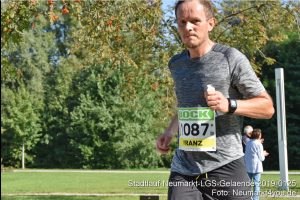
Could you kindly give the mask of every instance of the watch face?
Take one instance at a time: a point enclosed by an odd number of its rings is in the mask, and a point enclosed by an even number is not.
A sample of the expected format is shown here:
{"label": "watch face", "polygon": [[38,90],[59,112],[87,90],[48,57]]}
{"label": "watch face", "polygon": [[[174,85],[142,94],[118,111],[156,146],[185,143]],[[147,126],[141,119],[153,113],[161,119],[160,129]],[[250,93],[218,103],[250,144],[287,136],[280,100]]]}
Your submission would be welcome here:
{"label": "watch face", "polygon": [[233,107],[237,107],[237,104],[235,100],[231,100],[231,106]]}

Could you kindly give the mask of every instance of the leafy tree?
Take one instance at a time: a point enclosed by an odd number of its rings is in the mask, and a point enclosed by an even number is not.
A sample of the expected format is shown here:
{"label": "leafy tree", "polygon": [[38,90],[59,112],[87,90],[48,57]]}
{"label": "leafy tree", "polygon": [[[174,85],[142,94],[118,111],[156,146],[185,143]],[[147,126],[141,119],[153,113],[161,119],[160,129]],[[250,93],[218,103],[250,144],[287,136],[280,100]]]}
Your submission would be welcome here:
{"label": "leafy tree", "polygon": [[60,58],[60,61],[54,70],[50,72],[45,82],[44,105],[44,114],[42,118],[43,122],[43,129],[41,138],[33,152],[37,155],[33,166],[48,168],[60,167],[65,168],[72,167],[71,163],[73,163],[73,154],[71,155],[71,150],[69,147],[69,141],[70,141],[66,132],[69,128],[70,124],[70,112],[73,100],[69,97],[72,95],[72,87],[73,78],[80,68],[82,67],[80,62],[74,57],[68,58]]}
{"label": "leafy tree", "polygon": [[[38,23],[36,23],[35,28],[22,32],[22,36],[17,43],[9,41],[7,46],[1,50],[2,53],[5,60],[9,61],[9,65],[17,72],[17,78],[15,79],[4,78],[1,82],[2,93],[1,106],[2,104],[1,115],[2,115],[1,126],[5,131],[3,137],[3,143],[1,140],[2,148],[9,150],[2,153],[3,163],[13,166],[19,166],[19,162],[17,158],[21,158],[21,154],[20,154],[22,143],[26,143],[25,148],[29,151],[33,150],[42,132],[44,104],[45,82],[45,77],[51,72],[53,63],[51,61],[51,56],[56,52],[56,46],[53,42],[55,37],[51,32],[47,32],[43,27],[46,22],[42,17]],[[27,152],[28,157],[26,159],[34,163],[31,152]],[[5,158],[10,158],[14,157],[7,162]],[[18,117],[22,118],[23,120],[18,119]],[[3,65],[7,67],[5,63]],[[19,135],[18,137],[14,135]]]}
{"label": "leafy tree", "polygon": [[[275,68],[283,68],[285,76],[285,90],[287,133],[287,141],[288,155],[290,159],[288,159],[289,165],[289,169],[299,169],[300,158],[299,155],[299,148],[300,140],[298,136],[299,130],[298,124],[300,123],[300,114],[298,109],[300,97],[298,92],[300,84],[299,80],[300,76],[299,70],[300,64],[300,54],[299,56],[300,48],[300,37],[299,33],[290,33],[288,39],[282,42],[274,42],[267,45],[265,50],[265,54],[276,59],[276,63],[270,67],[264,68],[262,75],[264,84],[272,97],[275,104],[276,104],[276,92],[274,75],[275,77]],[[246,121],[254,126],[262,129],[265,140],[264,147],[271,153],[264,163],[264,167],[267,169],[278,169],[279,167],[277,128],[277,124],[276,117],[274,117],[270,120],[250,120]]]}
{"label": "leafy tree", "polygon": [[[1,137],[1,152],[2,164],[8,166],[20,167],[21,163],[21,157],[22,145],[24,145],[26,151],[30,151],[34,147],[38,140],[40,135],[41,128],[40,113],[37,106],[39,103],[35,101],[33,95],[23,86],[21,86],[15,91],[5,87],[1,88],[2,92],[1,93],[1,126],[5,130]],[[27,161],[32,162],[32,156],[26,156]]]}
{"label": "leafy tree", "polygon": [[[95,44],[96,39],[90,41],[89,37],[99,34],[87,23],[78,30],[71,29],[75,19],[71,17],[63,21],[70,29],[70,33],[74,32],[73,41],[69,42],[70,54],[57,65],[55,70],[50,72],[45,80],[45,109],[43,137],[35,151],[39,154],[35,163],[45,166],[75,167],[129,167],[156,166],[160,159],[155,152],[154,144],[146,148],[142,141],[155,141],[155,133],[161,126],[162,121],[154,122],[153,117],[158,115],[158,111],[154,109],[155,105],[161,115],[160,99],[166,98],[157,92],[164,89],[159,85],[165,81],[160,71],[159,60],[154,63],[149,62],[159,56],[158,47],[155,39],[158,33],[154,34],[147,29],[153,23],[159,23],[159,19],[153,16],[148,23],[149,18],[143,18],[136,23],[137,18],[141,9],[147,11],[148,15],[158,15],[157,11],[153,12],[159,8],[159,4],[143,2],[140,6],[134,2],[123,2],[118,3],[112,2],[85,2],[85,15],[80,16],[82,20],[87,19],[91,13],[106,10],[108,16],[101,20],[104,25],[113,28],[111,22],[105,18],[111,19],[107,8],[108,4],[112,9],[111,14],[117,16],[121,10],[125,19],[121,21],[126,30],[121,31],[125,44],[120,46],[107,44],[114,43],[115,37],[111,37],[112,31],[102,32],[101,36],[109,38],[103,43]],[[123,139],[122,146],[112,145],[116,143],[113,139],[103,142],[106,146],[98,146],[96,134],[113,135],[117,128],[111,127],[108,131],[99,125],[103,120],[100,110],[108,110],[111,106],[114,113],[110,113],[112,119],[120,119],[120,124],[128,128],[127,138],[136,135],[136,142]],[[94,90],[99,84],[106,85],[123,85],[115,89],[119,95],[121,89],[125,91],[118,99],[122,102],[111,101],[118,97],[112,97],[111,91],[106,90],[102,91],[101,96],[108,96],[108,99],[98,99]],[[92,80],[89,69],[95,70],[93,66],[104,66],[108,69],[97,70],[93,72],[101,75],[97,82],[78,78],[74,80],[72,74],[76,73],[78,77],[84,77]],[[147,133],[144,137],[141,125],[130,121],[131,120],[144,124],[143,129],[150,130],[153,135]],[[115,152],[121,155],[117,158],[127,160],[118,162],[108,152]],[[92,51],[95,47],[106,50],[106,54],[96,54]],[[139,48],[130,45],[136,37],[140,38]],[[76,37],[80,31],[90,29],[90,35],[82,34],[81,38]],[[128,115],[117,110],[122,110],[122,106],[131,109]],[[112,69],[125,68],[130,64],[130,71],[118,70],[114,73]],[[143,120],[141,115],[137,115],[136,108],[147,114]],[[139,148],[141,156],[135,156],[135,161],[129,161],[136,152]],[[110,80],[111,73],[123,79]],[[89,111],[93,113],[91,122],[87,121]],[[133,23],[136,27],[130,30],[127,26]],[[147,43],[143,42],[143,37],[149,38]],[[103,101],[99,107],[96,100]],[[91,5],[97,9],[90,11]],[[123,12],[127,9],[131,15]],[[88,87],[79,88],[89,83]],[[77,45],[83,49],[76,50]],[[149,90],[156,93],[150,95]],[[73,82],[72,87],[70,90],[70,82]],[[82,116],[81,112],[88,113]],[[113,60],[107,65],[108,60]],[[150,124],[155,127],[150,129]],[[149,51],[146,57],[145,51]],[[145,149],[151,149],[150,153]],[[157,102],[152,101],[155,97]],[[57,20],[53,25],[58,24]],[[150,158],[145,158],[146,154]],[[98,127],[92,124],[98,124]]]}
{"label": "leafy tree", "polygon": [[[69,98],[76,101],[69,102],[70,112],[70,126],[67,131],[68,135],[71,155],[73,159],[72,166],[87,168],[113,168],[136,167],[144,167],[157,166],[160,160],[156,153],[154,146],[155,136],[154,132],[158,131],[160,127],[155,127],[156,123],[155,120],[161,117],[162,106],[157,100],[159,93],[157,88],[151,89],[151,79],[140,79],[140,76],[132,77],[133,87],[130,92],[125,84],[127,74],[134,70],[135,68],[125,63],[114,65],[109,61],[102,65],[95,65],[88,68],[78,74],[73,81],[72,90],[74,96]],[[144,143],[151,143],[153,144],[145,147]]]}
{"label": "leafy tree", "polygon": [[28,1],[7,1],[3,0],[5,1],[1,1],[1,81],[6,80],[13,81],[18,78],[19,74],[17,70],[13,67],[7,57],[4,49],[8,48],[13,43],[18,43],[22,40],[23,34],[23,30],[27,30],[30,29],[33,16],[36,11],[35,5]]}

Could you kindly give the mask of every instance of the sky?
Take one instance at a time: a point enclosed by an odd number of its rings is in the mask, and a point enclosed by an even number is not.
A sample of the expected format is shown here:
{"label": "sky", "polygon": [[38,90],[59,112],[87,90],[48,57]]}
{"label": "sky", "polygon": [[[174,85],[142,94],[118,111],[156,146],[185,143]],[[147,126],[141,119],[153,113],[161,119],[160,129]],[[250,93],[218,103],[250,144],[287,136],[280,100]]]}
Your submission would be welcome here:
{"label": "sky", "polygon": [[167,10],[169,6],[174,6],[176,2],[176,0],[162,0],[162,4],[163,2],[162,7],[163,11],[166,11]]}
{"label": "sky", "polygon": [[162,8],[164,10],[169,6],[167,5],[171,5],[174,6],[176,2],[176,0],[162,0],[163,3]]}
{"label": "sky", "polygon": [[[165,13],[169,7],[170,6],[175,6],[175,5],[177,1],[178,0],[162,0],[162,9]],[[212,0],[212,2],[217,3],[215,4],[216,6],[223,0]],[[169,13],[173,15],[175,13],[173,12],[171,13]]]}
{"label": "sky", "polygon": [[[166,16],[166,13],[169,7],[171,6],[175,6],[176,0],[162,0],[162,9]],[[170,14],[173,15],[173,12],[167,14],[170,15]]]}

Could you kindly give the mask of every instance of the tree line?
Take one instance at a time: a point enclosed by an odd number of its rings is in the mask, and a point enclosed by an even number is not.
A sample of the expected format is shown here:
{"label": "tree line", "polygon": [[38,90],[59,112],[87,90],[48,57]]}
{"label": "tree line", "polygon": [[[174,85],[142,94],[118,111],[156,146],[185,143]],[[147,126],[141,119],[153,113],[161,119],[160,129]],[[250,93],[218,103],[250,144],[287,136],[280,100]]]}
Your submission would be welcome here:
{"label": "tree line", "polygon": [[[183,49],[178,37],[174,15],[164,15],[160,0],[148,1],[80,1],[54,0],[43,1],[30,0],[26,1],[2,1],[1,17],[1,167],[21,167],[22,146],[24,146],[26,166],[44,168],[132,168],[169,167],[172,155],[159,156],[155,149],[155,138],[163,131],[176,107],[176,101],[173,89],[173,84],[167,65],[171,56]],[[224,1],[214,2],[218,23],[212,35],[215,41],[233,46],[245,53],[267,89],[275,99],[274,67],[284,67],[286,71],[288,150],[289,156],[299,159],[299,141],[297,124],[299,117],[298,104],[299,74],[297,70],[300,66],[299,61],[299,2],[263,1]],[[265,145],[273,155],[266,163],[266,168],[273,169],[278,167],[272,163],[278,162],[277,154],[276,117],[271,120],[245,120],[265,132]],[[297,159],[290,162],[290,167],[296,169],[299,165]],[[176,147],[175,139],[172,145]]]}

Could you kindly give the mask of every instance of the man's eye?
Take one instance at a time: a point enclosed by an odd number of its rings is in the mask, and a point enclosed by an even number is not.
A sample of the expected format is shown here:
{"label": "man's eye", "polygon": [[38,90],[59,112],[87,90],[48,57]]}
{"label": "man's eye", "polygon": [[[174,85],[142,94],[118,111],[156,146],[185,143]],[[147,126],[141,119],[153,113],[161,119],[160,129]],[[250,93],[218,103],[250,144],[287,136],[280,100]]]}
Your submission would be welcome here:
{"label": "man's eye", "polygon": [[199,20],[193,20],[192,23],[195,24],[202,22]]}

